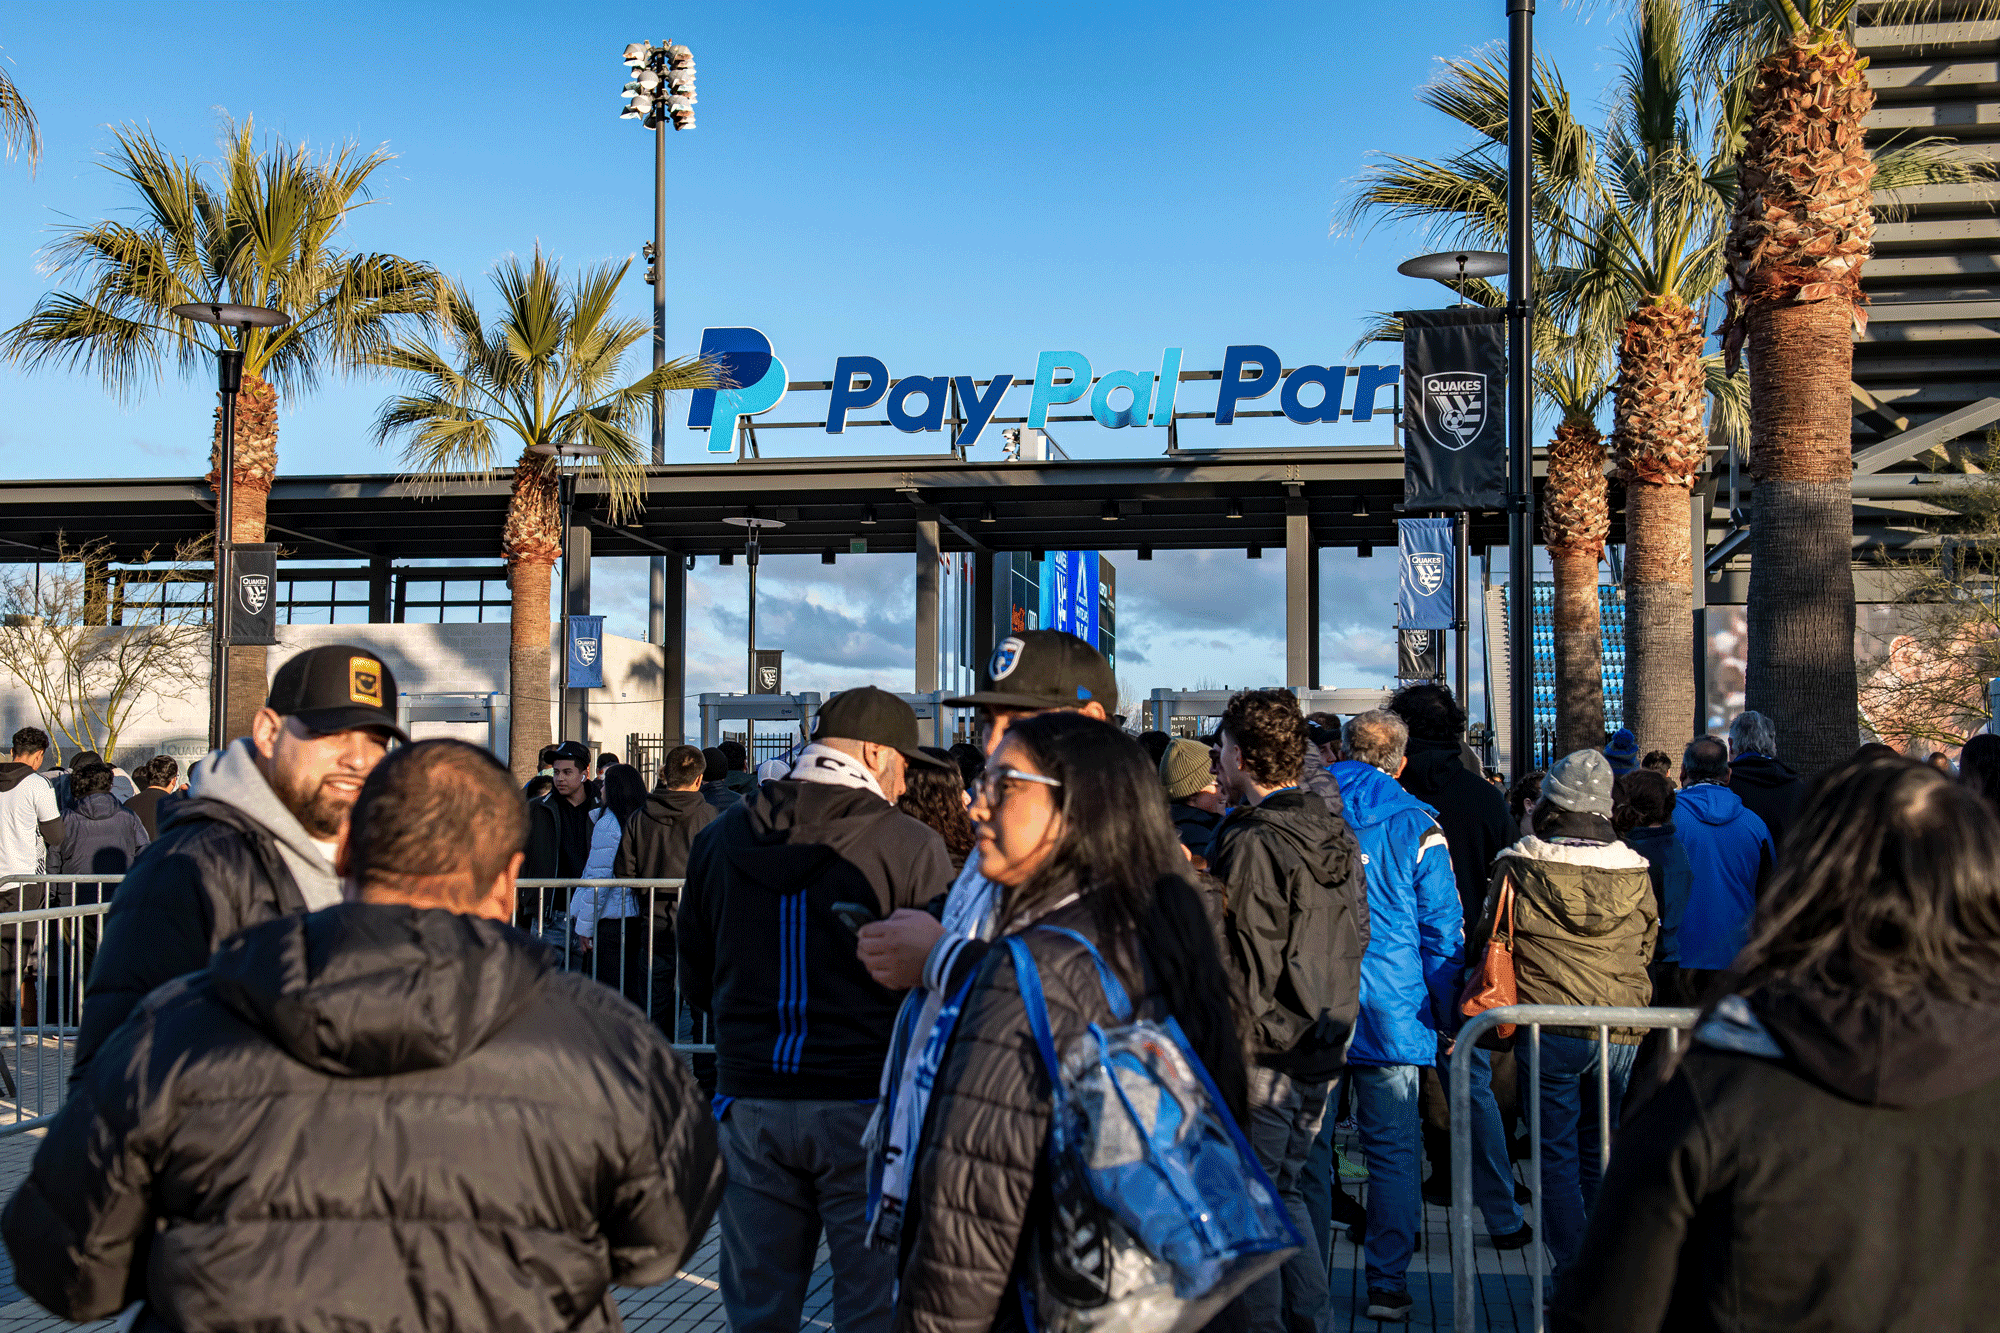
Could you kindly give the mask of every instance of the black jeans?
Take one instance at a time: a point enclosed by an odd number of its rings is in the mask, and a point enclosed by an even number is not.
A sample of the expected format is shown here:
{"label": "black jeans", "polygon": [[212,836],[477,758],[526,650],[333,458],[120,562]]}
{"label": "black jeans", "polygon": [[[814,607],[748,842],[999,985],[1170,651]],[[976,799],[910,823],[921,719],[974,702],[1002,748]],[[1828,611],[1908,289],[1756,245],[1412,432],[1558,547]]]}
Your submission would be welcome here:
{"label": "black jeans", "polygon": [[646,918],[601,918],[596,923],[594,943],[585,970],[595,979],[620,991],[625,997],[644,1011],[652,997],[652,960],[649,956]]}

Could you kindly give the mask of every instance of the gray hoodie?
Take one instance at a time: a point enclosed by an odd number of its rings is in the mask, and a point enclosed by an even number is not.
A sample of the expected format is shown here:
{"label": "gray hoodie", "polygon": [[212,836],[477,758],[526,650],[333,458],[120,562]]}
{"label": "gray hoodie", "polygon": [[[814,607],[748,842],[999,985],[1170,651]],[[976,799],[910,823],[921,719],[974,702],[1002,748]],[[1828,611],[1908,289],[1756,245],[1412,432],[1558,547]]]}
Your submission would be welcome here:
{"label": "gray hoodie", "polygon": [[250,738],[244,737],[194,763],[188,775],[192,796],[217,800],[237,808],[269,830],[278,843],[280,853],[310,910],[317,911],[343,901],[335,870],[313,839],[273,792],[256,761]]}

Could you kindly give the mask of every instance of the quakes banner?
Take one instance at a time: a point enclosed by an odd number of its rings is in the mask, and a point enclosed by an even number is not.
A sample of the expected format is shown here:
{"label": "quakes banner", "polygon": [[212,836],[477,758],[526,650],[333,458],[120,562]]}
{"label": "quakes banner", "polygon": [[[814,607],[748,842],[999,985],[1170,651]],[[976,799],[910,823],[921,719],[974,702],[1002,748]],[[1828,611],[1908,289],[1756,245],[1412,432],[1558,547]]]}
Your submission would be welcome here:
{"label": "quakes banner", "polygon": [[1399,579],[1398,624],[1401,629],[1447,630],[1453,627],[1456,615],[1452,520],[1444,518],[1399,519]]}
{"label": "quakes banner", "polygon": [[1443,632],[1438,630],[1398,628],[1398,659],[1397,678],[1402,681],[1416,681],[1442,679],[1444,673]]}
{"label": "quakes banner", "polygon": [[1498,510],[1506,507],[1506,426],[1507,362],[1503,311],[1478,307],[1397,312],[1404,326],[1405,445],[1405,509],[1419,511]]}

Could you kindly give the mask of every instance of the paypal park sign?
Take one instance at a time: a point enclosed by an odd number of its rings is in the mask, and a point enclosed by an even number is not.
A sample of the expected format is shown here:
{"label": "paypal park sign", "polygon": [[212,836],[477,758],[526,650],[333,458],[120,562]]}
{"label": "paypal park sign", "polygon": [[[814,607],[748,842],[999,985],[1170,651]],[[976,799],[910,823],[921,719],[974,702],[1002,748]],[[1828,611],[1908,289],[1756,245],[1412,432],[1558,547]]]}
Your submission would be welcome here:
{"label": "paypal park sign", "polygon": [[[882,405],[890,425],[909,434],[943,430],[948,396],[954,387],[965,419],[958,444],[969,450],[996,415],[1003,395],[1016,386],[1012,375],[992,375],[982,391],[975,376],[909,376],[893,382],[884,362],[872,356],[842,356],[836,360],[825,421],[826,433],[842,434],[849,413]],[[1275,393],[1284,417],[1297,425],[1340,422],[1348,381],[1355,380],[1346,415],[1355,423],[1371,421],[1378,390],[1398,383],[1401,366],[1359,366],[1351,377],[1347,366],[1299,365],[1286,374],[1276,352],[1261,344],[1226,347],[1214,417],[1218,427],[1234,423],[1239,404]],[[1038,356],[1026,418],[1028,427],[1044,428],[1051,408],[1088,399],[1091,417],[1104,428],[1165,427],[1174,419],[1184,349],[1166,348],[1155,371],[1118,370],[1096,377],[1090,359],[1075,350],[1042,351]],[[766,413],[783,401],[789,373],[765,335],[750,327],[704,329],[700,352],[720,362],[733,388],[694,391],[689,408],[688,428],[708,432],[708,453],[731,453],[738,418]]]}

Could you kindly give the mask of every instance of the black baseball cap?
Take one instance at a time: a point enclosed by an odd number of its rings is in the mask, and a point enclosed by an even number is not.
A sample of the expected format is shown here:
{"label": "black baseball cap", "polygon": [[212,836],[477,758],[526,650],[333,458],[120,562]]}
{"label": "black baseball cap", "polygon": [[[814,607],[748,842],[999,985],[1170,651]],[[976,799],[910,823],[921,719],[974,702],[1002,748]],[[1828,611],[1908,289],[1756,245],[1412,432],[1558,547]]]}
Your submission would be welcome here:
{"label": "black baseball cap", "polygon": [[577,741],[569,741],[550,748],[550,763],[569,761],[581,771],[589,767],[591,756],[589,749],[584,743]]}
{"label": "black baseball cap", "polygon": [[908,761],[935,768],[957,770],[954,761],[936,759],[920,748],[916,714],[911,706],[896,695],[869,685],[833,694],[819,710],[812,739],[837,738],[886,745],[898,750]]}
{"label": "black baseball cap", "polygon": [[1076,709],[1092,701],[1099,703],[1107,715],[1117,712],[1117,685],[1111,666],[1097,650],[1081,638],[1061,631],[1033,630],[1010,636],[997,646],[989,662],[984,689],[972,695],[944,700],[945,705],[959,707],[992,707],[1035,710]]}
{"label": "black baseball cap", "polygon": [[298,718],[308,729],[321,734],[366,728],[381,729],[406,744],[410,739],[398,723],[396,713],[397,687],[394,675],[376,652],[356,645],[336,644],[311,648],[287,660],[276,672],[265,705],[280,715]]}

